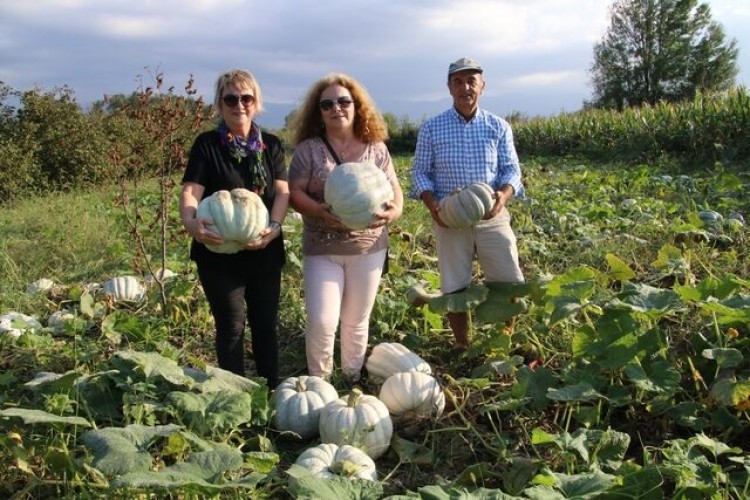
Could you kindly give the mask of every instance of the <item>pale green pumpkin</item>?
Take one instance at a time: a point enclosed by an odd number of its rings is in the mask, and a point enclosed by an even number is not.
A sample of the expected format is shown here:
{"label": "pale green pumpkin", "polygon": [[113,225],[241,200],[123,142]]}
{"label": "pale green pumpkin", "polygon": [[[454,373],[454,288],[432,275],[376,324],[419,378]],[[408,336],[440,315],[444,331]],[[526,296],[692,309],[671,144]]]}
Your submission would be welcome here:
{"label": "pale green pumpkin", "polygon": [[392,201],[394,197],[393,189],[384,172],[373,163],[347,163],[336,165],[326,180],[324,191],[325,202],[330,205],[332,213],[338,216],[347,227],[356,230],[365,229],[374,219],[374,214],[384,210],[386,202]]}
{"label": "pale green pumpkin", "polygon": [[485,183],[479,182],[470,185],[464,188],[454,191],[451,195],[444,198],[438,203],[440,208],[439,215],[440,219],[450,228],[466,228],[474,225],[485,217],[492,209],[495,202],[495,194],[491,187]]}
{"label": "pale green pumpkin", "polygon": [[230,191],[220,190],[201,200],[198,207],[196,217],[211,219],[212,223],[206,228],[221,235],[224,242],[220,245],[205,245],[208,249],[216,253],[229,254],[237,253],[249,242],[258,238],[262,230],[268,226],[269,218],[268,211],[261,198],[253,192],[242,188],[237,188]]}

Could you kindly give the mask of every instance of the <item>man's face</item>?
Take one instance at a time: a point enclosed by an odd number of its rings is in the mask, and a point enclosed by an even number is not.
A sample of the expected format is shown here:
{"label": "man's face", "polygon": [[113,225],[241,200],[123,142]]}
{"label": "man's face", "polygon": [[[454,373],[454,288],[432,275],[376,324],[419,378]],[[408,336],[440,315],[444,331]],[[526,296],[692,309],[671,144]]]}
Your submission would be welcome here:
{"label": "man's face", "polygon": [[478,106],[479,97],[482,93],[485,85],[482,74],[474,70],[467,70],[455,73],[449,76],[448,83],[449,90],[454,102],[454,106],[460,111],[466,113],[472,113]]}

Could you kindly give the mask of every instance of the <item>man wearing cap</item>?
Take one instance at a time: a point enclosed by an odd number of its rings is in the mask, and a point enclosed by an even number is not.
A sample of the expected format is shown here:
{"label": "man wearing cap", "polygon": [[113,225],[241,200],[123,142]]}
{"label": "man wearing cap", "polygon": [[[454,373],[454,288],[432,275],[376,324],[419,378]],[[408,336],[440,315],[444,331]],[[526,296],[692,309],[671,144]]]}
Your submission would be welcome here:
{"label": "man wearing cap", "polygon": [[[512,197],[522,197],[524,190],[521,178],[521,172],[510,125],[502,118],[478,107],[485,85],[482,67],[476,60],[462,58],[449,65],[447,85],[453,100],[453,107],[427,121],[420,127],[413,166],[411,197],[422,201],[430,212],[435,232],[442,294],[460,292],[470,285],[475,254],[487,281],[521,283],[524,279],[519,265],[516,238],[510,224],[510,215],[505,205]],[[495,191],[495,203],[490,213],[474,226],[462,229],[447,228],[440,218],[439,201],[455,191],[476,182],[485,182]],[[453,352],[457,354],[465,350],[469,343],[468,313],[452,312],[446,316],[455,337]]]}

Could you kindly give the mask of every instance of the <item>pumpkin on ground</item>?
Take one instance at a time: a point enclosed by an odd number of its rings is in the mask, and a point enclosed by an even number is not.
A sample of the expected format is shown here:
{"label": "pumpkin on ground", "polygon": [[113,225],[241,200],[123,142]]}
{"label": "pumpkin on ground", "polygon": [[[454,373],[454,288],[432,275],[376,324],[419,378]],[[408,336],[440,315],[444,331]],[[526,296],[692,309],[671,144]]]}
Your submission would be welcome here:
{"label": "pumpkin on ground", "polygon": [[350,445],[338,445],[331,443],[324,443],[317,446],[309,448],[300,454],[295,463],[307,470],[317,477],[328,479],[337,476],[377,481],[377,470],[373,459],[360,449]]}
{"label": "pumpkin on ground", "polygon": [[393,431],[393,424],[388,409],[384,403],[374,396],[364,394],[358,389],[354,389],[348,396],[334,400],[326,405],[321,412],[319,430],[322,443],[347,444],[363,449],[372,459],[378,458],[388,449]]}
{"label": "pumpkin on ground", "polygon": [[33,295],[42,292],[49,291],[54,286],[54,282],[47,278],[41,278],[31,283],[27,288],[26,294]]}
{"label": "pumpkin on ground", "polygon": [[438,418],[442,413],[445,406],[445,396],[437,380],[433,376],[420,372],[410,371],[397,373],[387,378],[381,387],[380,399],[388,409],[390,413],[396,417],[402,417],[408,414],[417,417]]}
{"label": "pumpkin on ground", "polygon": [[347,227],[357,230],[366,228],[373,220],[375,213],[385,209],[385,203],[393,200],[394,196],[391,184],[382,170],[372,163],[344,163],[336,166],[329,175],[325,182],[324,195],[326,203],[330,205],[332,213],[338,216]]}
{"label": "pumpkin on ground", "polygon": [[102,285],[102,292],[107,295],[112,297],[117,302],[139,302],[145,296],[146,290],[139,279],[134,276],[121,276],[110,279]]}
{"label": "pumpkin on ground", "polygon": [[397,373],[407,371],[416,371],[428,374],[432,373],[430,365],[423,359],[403,345],[396,342],[383,342],[373,347],[372,351],[366,362],[366,368],[369,376],[373,376],[385,379]]}
{"label": "pumpkin on ground", "polygon": [[11,336],[17,338],[27,332],[35,333],[43,328],[40,322],[35,317],[14,311],[10,311],[0,316],[0,334],[6,334]]}
{"label": "pumpkin on ground", "polygon": [[492,210],[495,200],[495,194],[491,187],[485,183],[479,182],[470,185],[464,188],[454,191],[451,195],[444,198],[438,203],[440,209],[438,214],[443,223],[450,228],[466,228],[474,225],[481,220]]}
{"label": "pumpkin on ground", "polygon": [[52,313],[47,320],[47,326],[53,330],[53,334],[57,336],[65,334],[66,325],[74,320],[75,318],[74,314],[70,311],[66,309],[62,309]]}
{"label": "pumpkin on ground", "polygon": [[281,431],[291,431],[303,438],[310,438],[318,435],[320,414],[323,407],[328,403],[338,398],[338,394],[335,388],[323,378],[314,376],[287,377],[275,390],[271,401],[274,408],[274,426]]}
{"label": "pumpkin on ground", "polygon": [[223,243],[219,245],[205,245],[208,249],[216,253],[229,254],[237,253],[249,242],[258,238],[262,230],[268,226],[269,220],[269,213],[261,198],[255,193],[243,188],[237,188],[230,191],[224,190],[217,191],[200,201],[197,210],[196,217],[211,219],[212,223],[208,229],[219,234],[223,238]]}

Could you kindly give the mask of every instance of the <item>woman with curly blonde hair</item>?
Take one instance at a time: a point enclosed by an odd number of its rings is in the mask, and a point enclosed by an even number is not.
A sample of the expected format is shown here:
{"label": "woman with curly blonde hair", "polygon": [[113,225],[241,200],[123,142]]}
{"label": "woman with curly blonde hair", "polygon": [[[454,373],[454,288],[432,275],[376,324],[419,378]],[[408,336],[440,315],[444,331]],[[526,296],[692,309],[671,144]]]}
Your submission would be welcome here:
{"label": "woman with curly blonde hair", "polygon": [[[359,380],[368,343],[369,320],[384,266],[388,240],[387,225],[401,216],[403,205],[403,196],[389,152],[384,142],[387,138],[387,127],[365,88],[351,76],[336,73],[325,76],[312,86],[292,122],[291,128],[295,151],[289,172],[290,203],[303,217],[304,286],[307,317],[305,334],[308,371],[310,375],[329,378],[333,372],[335,330],[340,326],[341,372],[352,385]],[[394,197],[381,212],[377,213],[367,228],[360,230],[348,229],[332,211],[324,198],[325,183],[331,171],[338,163],[371,163],[383,170],[394,192]]]}

